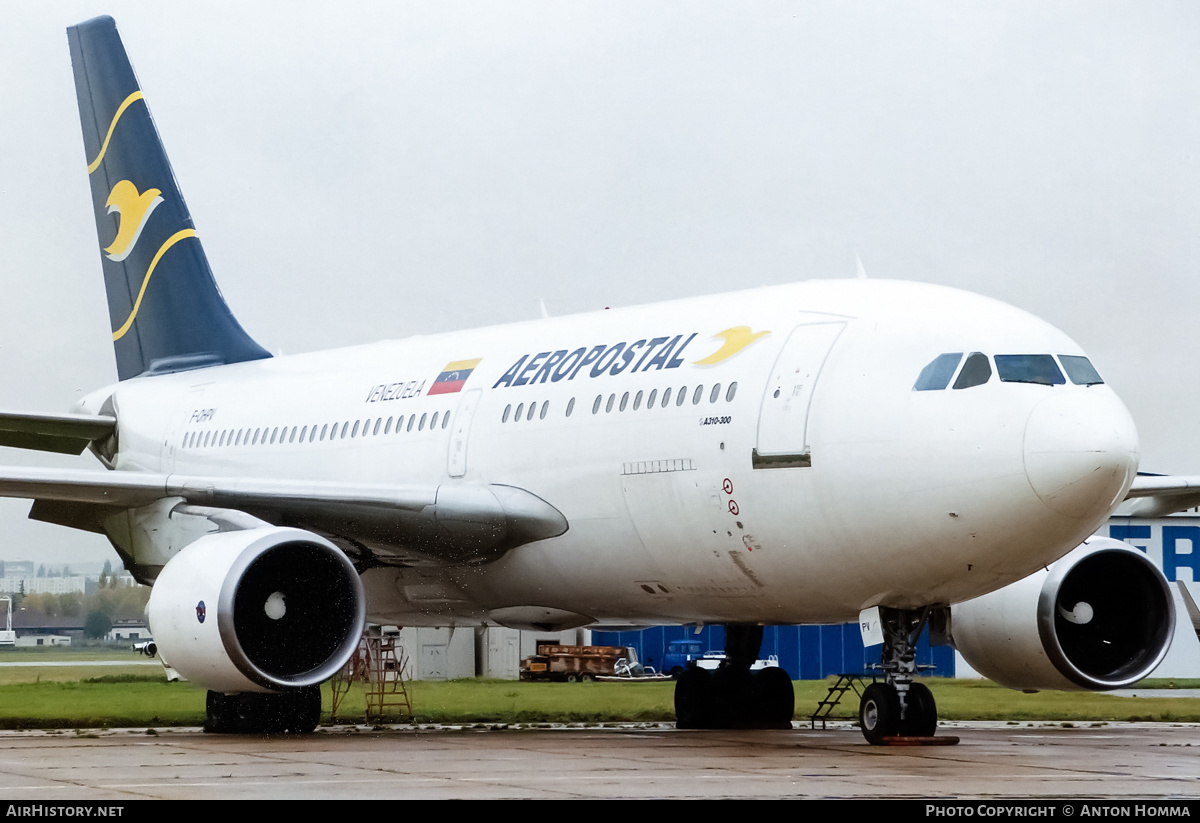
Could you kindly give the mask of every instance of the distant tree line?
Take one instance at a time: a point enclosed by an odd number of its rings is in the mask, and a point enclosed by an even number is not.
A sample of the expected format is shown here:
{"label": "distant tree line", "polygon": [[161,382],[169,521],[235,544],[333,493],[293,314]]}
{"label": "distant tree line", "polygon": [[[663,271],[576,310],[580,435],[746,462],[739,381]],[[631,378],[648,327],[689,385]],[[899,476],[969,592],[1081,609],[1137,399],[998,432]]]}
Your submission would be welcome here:
{"label": "distant tree line", "polygon": [[97,591],[91,595],[72,592],[58,594],[46,593],[15,594],[13,605],[14,612],[22,608],[37,610],[51,617],[84,617],[85,636],[96,638],[102,637],[110,631],[115,621],[144,619],[145,607],[150,595],[150,587],[123,581],[112,572],[111,564],[106,561]]}

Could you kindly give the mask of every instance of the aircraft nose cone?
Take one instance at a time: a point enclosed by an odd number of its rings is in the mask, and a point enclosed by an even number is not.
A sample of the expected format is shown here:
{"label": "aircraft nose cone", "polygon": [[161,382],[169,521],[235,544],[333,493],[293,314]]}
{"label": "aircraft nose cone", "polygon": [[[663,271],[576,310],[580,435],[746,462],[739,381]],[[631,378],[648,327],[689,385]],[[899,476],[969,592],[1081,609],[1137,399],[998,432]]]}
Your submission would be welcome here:
{"label": "aircraft nose cone", "polygon": [[1035,407],[1027,422],[1024,439],[1024,464],[1028,481],[1039,498],[1049,507],[1060,514],[1079,519],[1104,517],[1123,497],[1137,471],[1138,447],[1136,431],[1129,413],[1117,398],[1110,393],[1087,389],[1070,391],[1048,398]]}

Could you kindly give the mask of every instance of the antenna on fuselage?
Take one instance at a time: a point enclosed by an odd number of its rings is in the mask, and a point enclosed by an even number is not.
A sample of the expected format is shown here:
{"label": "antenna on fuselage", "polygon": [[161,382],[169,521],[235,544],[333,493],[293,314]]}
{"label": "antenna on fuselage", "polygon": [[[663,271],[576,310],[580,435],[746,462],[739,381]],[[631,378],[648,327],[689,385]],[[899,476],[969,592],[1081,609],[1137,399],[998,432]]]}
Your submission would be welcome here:
{"label": "antenna on fuselage", "polygon": [[856,253],[857,277],[859,279],[868,279],[866,272],[860,257]]}

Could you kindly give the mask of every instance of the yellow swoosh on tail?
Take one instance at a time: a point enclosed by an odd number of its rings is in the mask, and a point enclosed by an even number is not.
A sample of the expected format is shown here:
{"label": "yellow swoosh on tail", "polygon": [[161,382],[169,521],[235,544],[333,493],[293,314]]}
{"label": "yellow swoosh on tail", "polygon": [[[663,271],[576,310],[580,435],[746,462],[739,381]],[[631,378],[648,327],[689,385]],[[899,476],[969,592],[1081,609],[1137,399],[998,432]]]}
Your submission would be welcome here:
{"label": "yellow swoosh on tail", "polygon": [[116,126],[122,115],[132,103],[144,99],[141,91],[137,90],[130,94],[119,106],[111,121],[101,147],[96,157],[88,166],[88,174],[93,173],[100,165],[105,155]]}
{"label": "yellow swoosh on tail", "polygon": [[738,326],[716,333],[712,339],[723,339],[724,343],[717,351],[705,358],[693,362],[694,365],[712,365],[723,361],[733,356],[763,336],[770,334],[770,331],[754,332],[747,326]]}
{"label": "yellow swoosh on tail", "polygon": [[196,230],[188,228],[178,231],[166,240],[152,260],[144,277],[141,286],[131,313],[121,327],[113,332],[113,342],[120,340],[133,324],[136,317],[151,276],[165,252],[178,242],[189,237],[196,237]]}

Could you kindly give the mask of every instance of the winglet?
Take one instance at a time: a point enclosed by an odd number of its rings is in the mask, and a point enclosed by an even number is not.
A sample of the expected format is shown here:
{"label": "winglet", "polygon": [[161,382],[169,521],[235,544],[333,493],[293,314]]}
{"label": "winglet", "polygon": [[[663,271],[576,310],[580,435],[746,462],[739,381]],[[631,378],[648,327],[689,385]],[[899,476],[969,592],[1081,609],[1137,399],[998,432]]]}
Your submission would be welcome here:
{"label": "winglet", "polygon": [[271,355],[248,336],[236,320],[219,291],[158,134],[112,18],[99,17],[67,29],[119,376],[122,381],[130,377],[266,358]]}

